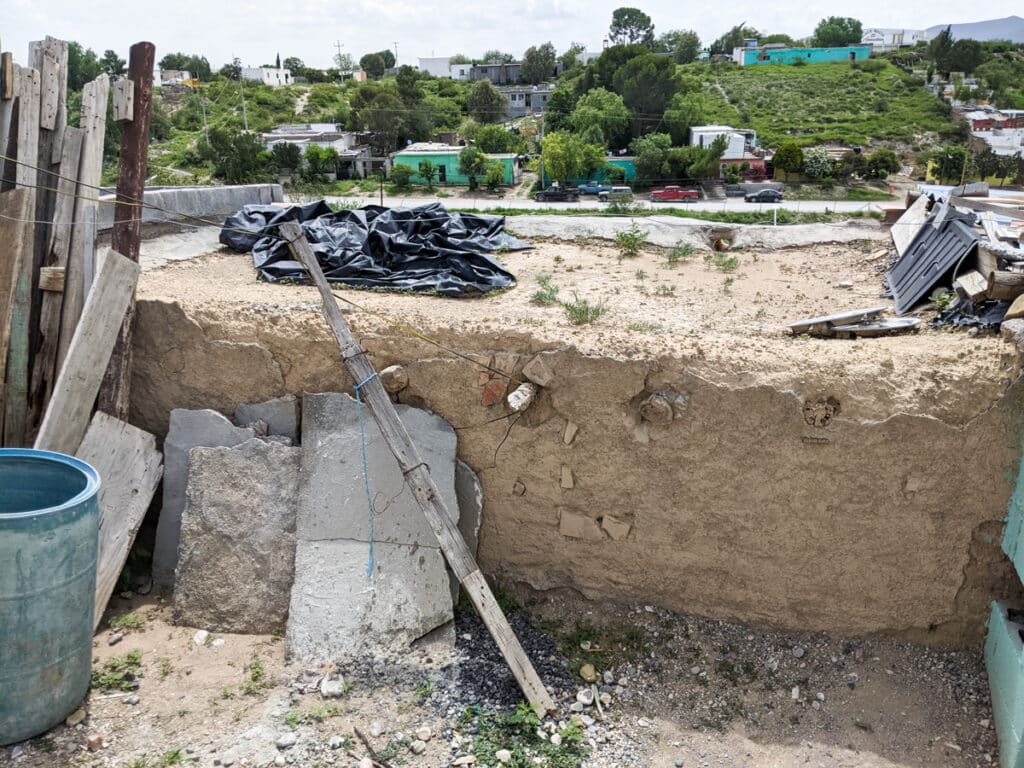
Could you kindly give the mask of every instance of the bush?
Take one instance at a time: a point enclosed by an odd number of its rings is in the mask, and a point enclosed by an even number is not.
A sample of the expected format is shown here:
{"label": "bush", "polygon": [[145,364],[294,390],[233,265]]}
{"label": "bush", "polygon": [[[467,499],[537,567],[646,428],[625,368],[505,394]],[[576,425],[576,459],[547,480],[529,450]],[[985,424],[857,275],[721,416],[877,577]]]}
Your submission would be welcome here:
{"label": "bush", "polygon": [[397,163],[392,166],[390,177],[391,181],[395,184],[398,189],[405,190],[409,188],[412,177],[416,171],[410,166],[403,163]]}
{"label": "bush", "polygon": [[619,251],[620,259],[636,257],[639,254],[640,250],[646,239],[646,232],[640,230],[636,223],[633,223],[630,229],[622,231],[616,233],[615,238],[616,247]]}

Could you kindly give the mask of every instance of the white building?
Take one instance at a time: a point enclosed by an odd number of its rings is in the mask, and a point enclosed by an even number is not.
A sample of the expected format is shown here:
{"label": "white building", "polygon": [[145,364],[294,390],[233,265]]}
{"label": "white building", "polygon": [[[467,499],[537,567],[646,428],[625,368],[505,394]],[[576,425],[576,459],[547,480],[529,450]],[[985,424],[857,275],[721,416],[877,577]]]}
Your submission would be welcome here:
{"label": "white building", "polygon": [[452,79],[456,80],[467,81],[471,79],[470,75],[472,67],[472,64],[468,63],[462,64],[451,64],[449,68],[449,72],[448,76]]}
{"label": "white building", "polygon": [[928,42],[929,38],[927,31],[921,30],[882,28],[868,28],[863,30],[861,44],[869,46],[876,51],[884,51],[897,49],[903,47],[913,47],[919,42]]}
{"label": "white building", "polygon": [[282,68],[278,69],[271,67],[241,67],[241,77],[245,80],[260,82],[266,85],[274,87],[283,86],[292,84],[292,79],[290,70]]}
{"label": "white building", "polygon": [[738,129],[725,125],[707,125],[705,126],[695,126],[690,128],[690,145],[703,148],[709,146],[720,136],[725,136],[728,143],[721,160],[742,160],[748,152],[756,146],[756,132],[748,129]]}
{"label": "white building", "polygon": [[428,58],[418,58],[418,67],[420,71],[425,72],[435,77],[450,77],[450,70],[449,57],[432,57]]}

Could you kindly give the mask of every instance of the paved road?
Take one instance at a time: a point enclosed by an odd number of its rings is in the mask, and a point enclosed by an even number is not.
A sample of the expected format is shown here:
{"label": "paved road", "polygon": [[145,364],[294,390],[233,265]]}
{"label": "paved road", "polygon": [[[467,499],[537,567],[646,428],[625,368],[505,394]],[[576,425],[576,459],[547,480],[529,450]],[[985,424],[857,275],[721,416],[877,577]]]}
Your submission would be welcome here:
{"label": "paved road", "polygon": [[[811,211],[815,212],[834,211],[845,212],[876,209],[876,203],[819,200],[785,201],[780,204],[753,204],[744,202],[742,198],[730,198],[719,201],[701,201],[694,203],[653,203],[640,199],[634,201],[644,209],[665,210],[675,207],[689,210],[712,211],[769,211],[775,208],[783,208],[795,211]],[[497,198],[482,196],[478,198],[468,197],[431,198],[427,197],[396,197],[384,196],[384,205],[388,207],[415,206],[433,202],[440,202],[449,207],[467,208],[481,210],[500,208],[513,208],[539,210],[559,210],[572,209],[600,211],[607,208],[607,204],[597,202],[596,198],[588,196],[575,203],[539,203],[531,199],[511,197]],[[380,196],[338,196],[327,198],[328,202],[350,204],[355,201],[360,205],[380,203]]]}

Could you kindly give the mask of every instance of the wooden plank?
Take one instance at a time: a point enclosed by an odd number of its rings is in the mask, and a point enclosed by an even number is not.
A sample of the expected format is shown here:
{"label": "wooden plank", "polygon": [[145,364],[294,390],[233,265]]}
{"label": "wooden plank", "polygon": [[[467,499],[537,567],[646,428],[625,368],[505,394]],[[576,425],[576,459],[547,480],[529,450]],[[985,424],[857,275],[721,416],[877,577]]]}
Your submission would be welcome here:
{"label": "wooden plank", "polygon": [[927,208],[930,202],[926,195],[919,196],[900,218],[892,225],[891,233],[898,255],[901,257],[924,223],[928,215]]}
{"label": "wooden plank", "polygon": [[41,59],[39,68],[41,81],[40,96],[40,127],[48,131],[53,131],[57,123],[57,114],[60,101],[60,67],[57,54],[52,43],[52,38],[41,43]]}
{"label": "wooden plank", "polygon": [[62,144],[67,126],[67,86],[68,64],[68,42],[47,36],[46,43],[50,45],[56,59],[58,67],[58,99],[56,119],[53,129],[53,138],[51,156],[51,163],[56,164],[61,160]]}
{"label": "wooden plank", "polygon": [[[152,108],[152,74],[155,64],[155,45],[141,41],[130,48],[127,82],[133,83],[134,111],[135,119],[124,127],[120,151],[117,196],[111,242],[113,248],[134,261],[139,261],[143,208],[125,203],[143,200],[148,161],[149,132]],[[134,314],[134,304],[130,304],[120,333],[105,374],[99,397],[99,409],[123,419],[127,419],[129,410],[131,362],[131,331]]]}
{"label": "wooden plank", "polygon": [[41,267],[39,275],[39,290],[62,293],[64,288],[64,267]]}
{"label": "wooden plank", "polygon": [[[12,61],[10,74],[6,82],[12,90],[12,95],[10,99],[0,101],[0,153],[13,158],[17,151],[17,136],[16,127],[17,101],[14,97],[18,89],[19,69]],[[11,189],[14,185],[16,164],[12,161],[0,160],[0,191]]]}
{"label": "wooden plank", "polygon": [[56,383],[35,443],[35,448],[72,454],[77,450],[87,429],[104,370],[112,350],[127,307],[134,293],[140,269],[138,265],[109,248],[101,259],[98,272]]}
{"label": "wooden plank", "polygon": [[[4,407],[4,446],[19,447],[27,445],[31,426],[29,416],[30,339],[33,297],[35,232],[35,224],[25,227],[25,249],[19,262],[10,324]],[[19,75],[19,82],[16,129],[12,125],[12,132],[17,134],[17,166],[15,174],[16,185],[20,188],[31,188],[35,194],[38,139],[39,76],[37,70],[21,68]],[[27,218],[32,221],[35,217],[35,208]],[[37,197],[34,193],[32,199],[35,207]]]}
{"label": "wooden plank", "polygon": [[115,122],[124,123],[133,121],[134,91],[134,82],[126,78],[121,78],[114,82],[112,89],[112,117]]}
{"label": "wooden plank", "polygon": [[[4,422],[5,382],[11,326],[11,318],[14,306],[17,282],[23,259],[31,257],[27,251],[32,245],[32,223],[24,223],[30,219],[34,208],[34,189],[19,189],[0,193],[0,245],[0,300],[0,425]],[[0,428],[0,439],[4,434]]]}
{"label": "wooden plank", "polygon": [[954,282],[954,289],[962,296],[973,302],[977,302],[983,300],[987,294],[987,279],[980,272],[972,270],[958,277]]}
{"label": "wooden plank", "polygon": [[994,213],[990,211],[983,211],[980,216],[981,222],[986,235],[989,240],[994,243],[999,242],[999,238],[997,224]]}
{"label": "wooden plank", "polygon": [[554,703],[522,648],[487,584],[455,523],[451,519],[443,499],[404,426],[399,419],[388,395],[362,347],[357,343],[341,313],[313,252],[300,227],[294,222],[286,222],[280,226],[281,235],[289,240],[296,257],[306,268],[321,294],[323,313],[339,345],[344,365],[355,381],[364,382],[361,393],[387,444],[394,455],[412,492],[437,539],[448,564],[467,592],[502,653],[528,701],[540,718],[556,711]]}
{"label": "wooden plank", "polygon": [[94,629],[99,623],[163,473],[162,454],[157,450],[155,436],[101,412],[96,412],[76,455],[96,469],[101,479],[98,501],[100,512],[94,619]]}
{"label": "wooden plank", "polygon": [[84,86],[79,123],[84,132],[75,202],[74,223],[65,279],[65,289],[58,348],[57,366],[59,370],[67,356],[70,343],[83,308],[87,289],[87,254],[94,245],[95,234],[90,237],[88,228],[81,223],[90,221],[98,206],[97,198],[102,169],[102,158],[109,80],[104,74]]}
{"label": "wooden plank", "polygon": [[[78,170],[84,131],[75,127],[67,127],[64,132],[64,142],[60,159],[61,177],[58,183],[53,219],[44,269],[61,269],[61,292],[64,285],[64,275],[70,247]],[[31,386],[32,400],[44,410],[50,396],[57,371],[57,359],[63,296],[55,293],[44,293],[41,298],[39,329],[39,343],[33,363]]]}
{"label": "wooden plank", "polygon": [[13,54],[10,52],[0,53],[0,100],[7,101],[14,99],[15,84]]}
{"label": "wooden plank", "polygon": [[991,299],[1002,300],[1012,300],[1024,293],[1024,273],[1019,273],[997,270],[988,275],[986,295]]}
{"label": "wooden plank", "polygon": [[980,212],[985,211],[1001,214],[1015,220],[1024,220],[1024,210],[1019,207],[1011,207],[1011,205],[1000,205],[991,201],[999,198],[989,198],[987,202],[977,198],[969,198],[957,197],[955,198],[950,198],[950,204],[960,207],[966,208]]}

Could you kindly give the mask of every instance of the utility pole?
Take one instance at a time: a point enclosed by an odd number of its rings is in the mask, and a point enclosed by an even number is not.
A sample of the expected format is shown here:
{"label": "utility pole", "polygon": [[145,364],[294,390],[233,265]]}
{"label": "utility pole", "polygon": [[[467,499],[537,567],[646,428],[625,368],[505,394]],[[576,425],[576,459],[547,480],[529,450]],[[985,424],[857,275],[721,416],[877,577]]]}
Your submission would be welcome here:
{"label": "utility pole", "polygon": [[241,74],[241,69],[239,69],[239,76],[241,99],[243,114],[244,128],[246,132],[248,132],[247,111],[244,93],[244,79]]}
{"label": "utility pole", "polygon": [[342,45],[339,39],[334,45],[337,51],[337,58],[339,61],[339,69],[340,67],[340,59],[342,55]]}
{"label": "utility pole", "polygon": [[538,143],[540,147],[540,157],[539,182],[541,192],[545,189],[544,179],[545,174],[543,146],[544,128],[544,112],[541,113],[540,138]]}
{"label": "utility pole", "polygon": [[207,145],[209,145],[209,140],[207,119],[201,84],[197,88],[199,95],[199,99],[202,112],[204,130],[204,134]]}
{"label": "utility pole", "polygon": [[395,53],[396,64],[396,68],[398,66],[397,62],[398,58],[398,43],[399,42],[395,41],[393,42]]}

